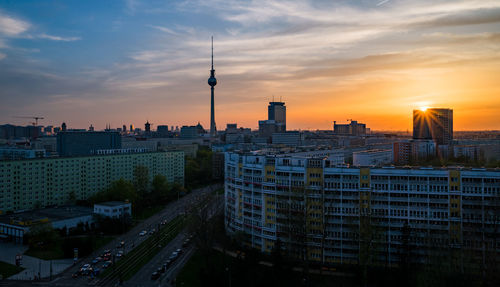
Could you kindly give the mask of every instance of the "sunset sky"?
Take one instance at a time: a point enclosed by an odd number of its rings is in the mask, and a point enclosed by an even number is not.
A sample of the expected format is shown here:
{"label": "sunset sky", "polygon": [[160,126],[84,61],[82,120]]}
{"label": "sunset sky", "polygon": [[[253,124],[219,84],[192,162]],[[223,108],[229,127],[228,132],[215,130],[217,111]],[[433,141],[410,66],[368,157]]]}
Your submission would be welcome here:
{"label": "sunset sky", "polygon": [[210,36],[214,36],[215,69],[218,82],[215,90],[216,118],[218,129],[224,129],[227,123],[236,123],[240,126],[257,128],[257,121],[267,117],[267,102],[274,97],[287,103],[287,129],[330,129],[333,121],[344,122],[348,119],[358,120],[375,130],[411,130],[412,110],[424,106],[454,109],[454,130],[500,129],[500,0],[460,1],[421,0],[417,1],[369,0],[347,1],[278,1],[274,0],[250,1],[197,0],[189,1],[5,1],[0,1],[0,123],[29,124],[30,119],[20,119],[13,116],[44,116],[41,125],[60,125],[64,120],[70,128],[86,128],[91,124],[102,130],[108,122],[113,127],[132,124],[141,128],[147,119],[155,125],[192,125],[200,121],[205,128],[209,128],[210,110],[210,88],[207,83],[210,67]]}

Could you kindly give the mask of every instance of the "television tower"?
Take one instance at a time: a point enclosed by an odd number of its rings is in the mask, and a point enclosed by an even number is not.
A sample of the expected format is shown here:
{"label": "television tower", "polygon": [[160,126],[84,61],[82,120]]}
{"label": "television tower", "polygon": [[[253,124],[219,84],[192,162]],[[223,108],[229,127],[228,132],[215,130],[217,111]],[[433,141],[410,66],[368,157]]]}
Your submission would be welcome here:
{"label": "television tower", "polygon": [[213,35],[212,37],[212,49],[210,77],[208,80],[208,83],[211,87],[211,112],[210,131],[210,135],[213,137],[217,136],[216,135],[216,125],[215,121],[214,100],[214,87],[217,83],[217,81],[215,77],[215,71],[213,65]]}

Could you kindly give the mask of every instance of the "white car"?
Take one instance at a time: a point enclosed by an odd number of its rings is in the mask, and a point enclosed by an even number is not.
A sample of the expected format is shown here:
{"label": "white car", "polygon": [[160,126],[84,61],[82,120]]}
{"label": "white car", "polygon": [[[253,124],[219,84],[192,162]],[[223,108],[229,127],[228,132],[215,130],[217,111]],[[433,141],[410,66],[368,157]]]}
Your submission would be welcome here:
{"label": "white car", "polygon": [[146,235],[148,233],[144,230],[140,232],[139,235],[142,236]]}

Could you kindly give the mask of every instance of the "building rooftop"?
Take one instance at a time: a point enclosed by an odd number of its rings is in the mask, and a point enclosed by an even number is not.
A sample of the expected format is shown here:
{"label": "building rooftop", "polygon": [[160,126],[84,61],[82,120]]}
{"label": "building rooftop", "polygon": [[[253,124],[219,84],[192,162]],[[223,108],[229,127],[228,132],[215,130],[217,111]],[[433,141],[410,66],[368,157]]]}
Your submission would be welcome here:
{"label": "building rooftop", "polygon": [[110,207],[121,206],[121,205],[130,204],[129,202],[121,201],[110,201],[106,202],[97,203],[94,205],[98,205]]}
{"label": "building rooftop", "polygon": [[157,151],[147,151],[139,153],[129,153],[107,154],[96,154],[88,155],[66,156],[57,156],[53,157],[37,158],[31,158],[12,160],[9,159],[0,161],[1,162],[14,162],[25,161],[46,160],[70,159],[81,158],[90,158],[94,157],[113,156],[120,156],[140,154],[164,153],[166,152],[173,153],[180,153],[184,151],[178,150],[167,150],[169,151],[163,150],[159,150]]}
{"label": "building rooftop", "polygon": [[392,152],[392,150],[386,149],[371,149],[373,150],[368,150],[353,152],[355,154],[372,154],[383,153]]}
{"label": "building rooftop", "polygon": [[0,222],[3,223],[16,225],[27,226],[38,223],[47,222],[51,222],[68,219],[91,215],[93,212],[92,208],[88,207],[80,206],[59,206],[61,207],[56,207],[40,209],[10,214],[0,215]]}

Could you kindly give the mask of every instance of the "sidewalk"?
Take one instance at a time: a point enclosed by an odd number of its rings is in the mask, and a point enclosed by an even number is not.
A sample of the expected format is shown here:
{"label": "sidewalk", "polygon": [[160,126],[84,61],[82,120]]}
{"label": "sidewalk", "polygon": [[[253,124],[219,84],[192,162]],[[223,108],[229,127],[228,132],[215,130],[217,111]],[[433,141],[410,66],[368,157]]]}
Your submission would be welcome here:
{"label": "sidewalk", "polygon": [[[40,273],[42,278],[49,277],[51,272],[50,271],[51,261],[44,260],[29,256],[22,255],[22,266],[25,270],[8,278],[8,279],[23,280],[31,280]],[[20,244],[8,243],[0,243],[0,261],[2,261],[11,264],[15,264],[15,256],[18,254],[23,254],[29,247]],[[52,276],[63,271],[69,266],[73,264],[73,259],[61,259],[59,260],[52,260]]]}

